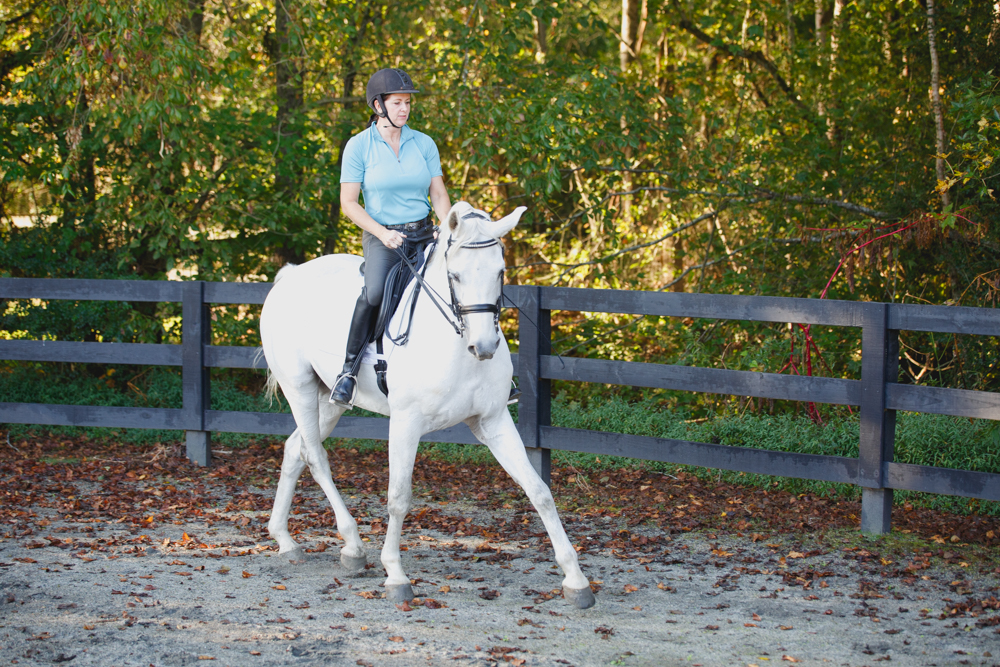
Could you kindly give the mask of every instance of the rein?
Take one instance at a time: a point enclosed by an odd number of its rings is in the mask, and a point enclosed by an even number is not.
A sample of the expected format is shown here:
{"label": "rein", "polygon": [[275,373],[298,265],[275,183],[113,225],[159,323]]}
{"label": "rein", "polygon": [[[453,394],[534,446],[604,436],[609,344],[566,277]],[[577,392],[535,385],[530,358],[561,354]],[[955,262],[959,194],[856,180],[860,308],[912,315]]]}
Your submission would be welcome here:
{"label": "rein", "polygon": [[[503,296],[501,284],[501,293],[495,303],[483,303],[464,306],[457,299],[452,276],[447,270],[447,256],[454,243],[453,239],[449,238],[445,253],[446,272],[450,295],[450,303],[426,282],[423,275],[427,268],[427,261],[420,271],[399,247],[395,250],[412,274],[418,285],[415,291],[406,330],[396,338],[387,332],[388,337],[397,345],[404,344],[408,338],[417,299],[421,289],[425,289],[431,301],[452,327],[457,335],[463,336],[466,329],[465,316],[470,314],[485,313],[494,313],[494,327],[499,327],[499,318]],[[457,248],[472,249],[484,249],[500,244],[498,239],[487,239],[487,240],[459,244]],[[432,256],[437,244],[436,240],[430,244]],[[485,217],[473,213],[464,217]]]}

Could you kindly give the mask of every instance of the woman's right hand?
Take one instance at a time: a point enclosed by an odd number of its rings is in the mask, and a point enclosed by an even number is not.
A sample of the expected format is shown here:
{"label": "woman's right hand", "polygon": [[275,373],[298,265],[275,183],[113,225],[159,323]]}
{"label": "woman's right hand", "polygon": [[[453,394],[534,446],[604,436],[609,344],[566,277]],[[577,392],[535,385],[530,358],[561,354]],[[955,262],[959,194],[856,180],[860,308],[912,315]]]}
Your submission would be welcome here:
{"label": "woman's right hand", "polygon": [[380,237],[380,241],[389,249],[396,249],[401,247],[406,238],[403,234],[392,230],[384,229],[383,233]]}

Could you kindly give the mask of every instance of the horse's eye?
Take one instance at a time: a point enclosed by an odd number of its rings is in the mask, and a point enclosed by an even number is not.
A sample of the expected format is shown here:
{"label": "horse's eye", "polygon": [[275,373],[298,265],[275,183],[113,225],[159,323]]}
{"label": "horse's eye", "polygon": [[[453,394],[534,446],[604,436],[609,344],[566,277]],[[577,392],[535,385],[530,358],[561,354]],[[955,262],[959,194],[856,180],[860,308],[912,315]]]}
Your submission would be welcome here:
{"label": "horse's eye", "polygon": [[449,272],[448,277],[449,275],[449,279],[457,283],[461,282],[459,277],[457,274]]}

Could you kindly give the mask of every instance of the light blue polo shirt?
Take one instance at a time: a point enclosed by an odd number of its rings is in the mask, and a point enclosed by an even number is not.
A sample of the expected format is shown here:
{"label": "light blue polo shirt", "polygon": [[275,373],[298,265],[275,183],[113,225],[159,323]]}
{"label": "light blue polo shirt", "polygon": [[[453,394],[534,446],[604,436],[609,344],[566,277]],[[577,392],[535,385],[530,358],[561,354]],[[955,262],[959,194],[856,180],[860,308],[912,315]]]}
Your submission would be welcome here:
{"label": "light blue polo shirt", "polygon": [[429,188],[432,177],[442,175],[439,152],[434,142],[429,136],[404,125],[401,131],[399,159],[374,125],[350,138],[345,147],[341,170],[340,183],[360,183],[366,212],[376,221],[383,225],[391,225],[422,220],[430,211]]}

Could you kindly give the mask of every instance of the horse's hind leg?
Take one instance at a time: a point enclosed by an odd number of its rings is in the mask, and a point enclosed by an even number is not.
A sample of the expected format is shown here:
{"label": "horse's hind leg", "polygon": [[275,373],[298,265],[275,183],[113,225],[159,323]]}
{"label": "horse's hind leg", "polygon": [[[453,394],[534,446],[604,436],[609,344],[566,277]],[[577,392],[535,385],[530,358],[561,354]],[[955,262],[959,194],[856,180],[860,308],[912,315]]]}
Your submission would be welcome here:
{"label": "horse's hind leg", "polygon": [[476,436],[487,445],[500,464],[523,489],[538,513],[547,531],[553,546],[556,560],[564,572],[563,593],[567,601],[582,609],[592,607],[595,601],[589,582],[580,569],[577,553],[570,542],[559,518],[551,492],[532,467],[522,441],[508,412],[504,409],[501,413],[488,420],[471,420],[467,422]]}
{"label": "horse's hind leg", "polygon": [[322,385],[315,387],[306,387],[297,392],[286,392],[298,428],[286,441],[281,474],[269,525],[269,533],[279,544],[279,552],[294,563],[304,561],[305,555],[288,531],[288,518],[297,480],[307,464],[314,478],[323,490],[334,509],[338,530],[346,542],[340,553],[342,565],[351,572],[363,569],[366,560],[356,522],[350,514],[333,482],[327,455],[321,443],[332,430],[344,411],[326,402]]}
{"label": "horse's hind leg", "polygon": [[276,494],[268,525],[269,535],[278,542],[280,554],[285,556],[292,562],[301,562],[304,558],[304,554],[290,534],[288,528],[288,519],[297,481],[306,464],[301,455],[302,447],[301,429],[297,428],[285,442],[283,460]]}
{"label": "horse's hind leg", "polygon": [[345,543],[341,550],[341,565],[350,572],[362,571],[367,561],[356,522],[346,506],[333,481],[328,456],[322,445],[323,440],[330,434],[345,410],[327,401],[329,390],[321,385],[318,393],[319,423],[319,437],[312,450],[305,455],[313,477],[323,490],[335,512],[338,530]]}

